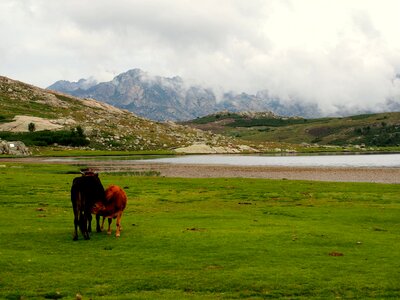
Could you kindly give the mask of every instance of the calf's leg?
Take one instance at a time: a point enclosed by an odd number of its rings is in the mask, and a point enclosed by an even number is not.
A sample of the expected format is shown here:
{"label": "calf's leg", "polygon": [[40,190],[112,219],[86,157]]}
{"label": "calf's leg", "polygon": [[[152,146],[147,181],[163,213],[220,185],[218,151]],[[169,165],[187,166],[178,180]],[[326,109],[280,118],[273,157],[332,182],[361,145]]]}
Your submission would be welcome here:
{"label": "calf's leg", "polygon": [[100,226],[100,215],[96,215],[96,230],[97,232],[101,232],[103,228],[101,227]]}
{"label": "calf's leg", "polygon": [[111,228],[112,218],[108,218],[108,227],[107,234],[110,235],[111,235]]}
{"label": "calf's leg", "polygon": [[123,211],[119,212],[117,216],[116,227],[116,237],[119,237],[120,236],[120,232],[122,228],[121,227],[121,220],[122,216],[122,212]]}
{"label": "calf's leg", "polygon": [[107,218],[103,216],[101,225],[101,229],[99,230],[103,231],[104,227],[105,218]]}

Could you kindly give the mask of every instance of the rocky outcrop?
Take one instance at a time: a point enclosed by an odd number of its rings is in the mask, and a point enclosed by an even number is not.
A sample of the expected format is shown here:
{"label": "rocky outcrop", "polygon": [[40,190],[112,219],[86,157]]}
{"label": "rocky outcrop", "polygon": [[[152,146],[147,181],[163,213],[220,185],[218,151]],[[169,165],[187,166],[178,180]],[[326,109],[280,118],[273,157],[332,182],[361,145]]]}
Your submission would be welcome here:
{"label": "rocky outcrop", "polygon": [[21,156],[27,156],[32,154],[22,141],[13,141],[9,142],[9,141],[0,140],[0,154],[14,155]]}
{"label": "rocky outcrop", "polygon": [[228,147],[217,147],[204,144],[195,144],[188,146],[175,149],[175,152],[179,153],[194,154],[208,154],[227,153],[236,153],[240,152],[236,149]]}

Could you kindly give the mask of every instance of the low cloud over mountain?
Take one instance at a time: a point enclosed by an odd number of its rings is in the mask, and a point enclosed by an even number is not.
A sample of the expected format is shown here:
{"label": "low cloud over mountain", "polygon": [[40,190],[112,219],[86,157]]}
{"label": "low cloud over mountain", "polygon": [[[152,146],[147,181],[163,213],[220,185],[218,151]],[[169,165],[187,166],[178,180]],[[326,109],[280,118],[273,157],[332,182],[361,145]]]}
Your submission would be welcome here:
{"label": "low cloud over mountain", "polygon": [[187,83],[180,77],[170,77],[152,76],[139,69],[134,69],[118,75],[111,81],[98,83],[93,79],[82,79],[77,82],[72,82],[60,80],[47,88],[83,98],[93,98],[133,112],[141,116],[154,120],[161,121],[170,120],[179,121],[192,119],[220,111],[228,110],[232,112],[247,111],[270,111],[282,116],[300,116],[308,118],[313,118],[327,116],[344,116],[365,113],[389,111],[396,111],[400,109],[400,98],[393,97],[388,99],[380,105],[372,109],[367,105],[347,105],[341,104],[333,105],[329,111],[334,113],[325,112],[324,107],[314,102],[308,102],[304,99],[292,98],[284,99],[271,95],[266,89],[253,94],[229,92],[216,93],[213,89],[198,85],[191,85]]}

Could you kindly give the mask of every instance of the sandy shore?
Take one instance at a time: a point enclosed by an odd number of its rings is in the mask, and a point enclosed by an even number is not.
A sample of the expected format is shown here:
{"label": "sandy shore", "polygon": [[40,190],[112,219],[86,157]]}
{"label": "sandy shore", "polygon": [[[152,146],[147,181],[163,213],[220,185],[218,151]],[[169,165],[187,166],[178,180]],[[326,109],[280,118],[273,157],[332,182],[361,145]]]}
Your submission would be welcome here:
{"label": "sandy shore", "polygon": [[311,168],[275,167],[267,167],[263,166],[257,167],[220,166],[208,165],[173,165],[167,164],[149,165],[143,164],[135,166],[137,169],[159,171],[163,176],[174,177],[189,177],[193,178],[222,177],[261,178],[276,179],[305,180],[348,182],[368,182],[391,183],[400,183],[400,169],[390,168]]}
{"label": "sandy shore", "polygon": [[47,158],[31,158],[5,159],[0,159],[0,163],[5,162],[36,163],[67,164],[76,165],[77,169],[82,166],[92,167],[100,172],[130,171],[141,172],[153,171],[158,173],[162,176],[171,177],[200,178],[227,177],[252,178],[284,179],[295,180],[310,180],[325,181],[348,182],[365,182],[388,183],[400,183],[400,168],[344,168],[298,167],[239,166],[219,165],[168,164],[164,163],[143,163],[143,161],[92,161],[88,160],[80,161],[64,161],[50,160]]}

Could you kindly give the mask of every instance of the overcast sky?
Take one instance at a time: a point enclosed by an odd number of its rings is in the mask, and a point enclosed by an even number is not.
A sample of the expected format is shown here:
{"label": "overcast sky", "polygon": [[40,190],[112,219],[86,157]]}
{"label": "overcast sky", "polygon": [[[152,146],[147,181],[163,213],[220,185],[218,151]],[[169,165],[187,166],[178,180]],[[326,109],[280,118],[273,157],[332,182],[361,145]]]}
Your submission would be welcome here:
{"label": "overcast sky", "polygon": [[400,78],[396,78],[396,74],[400,74],[400,0],[394,0],[235,0],[67,0],[0,0],[0,74],[43,87],[47,86],[60,79],[75,81],[92,76],[101,81],[108,81],[118,74],[133,68],[140,68],[153,75],[170,76],[178,75],[191,82],[222,89],[254,93],[259,90],[268,89],[270,94],[286,99],[300,98],[306,101],[319,103],[327,111],[338,105],[351,106],[361,105],[372,108],[380,107],[387,99],[400,95]]}

